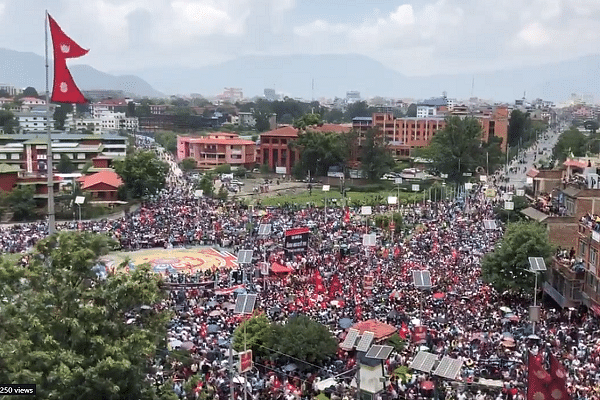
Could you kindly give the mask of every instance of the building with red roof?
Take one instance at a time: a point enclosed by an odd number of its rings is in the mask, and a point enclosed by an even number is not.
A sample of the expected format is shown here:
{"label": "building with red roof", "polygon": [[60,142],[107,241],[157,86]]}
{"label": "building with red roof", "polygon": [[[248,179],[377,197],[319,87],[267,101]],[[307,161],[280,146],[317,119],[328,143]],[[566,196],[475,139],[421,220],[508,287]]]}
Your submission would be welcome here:
{"label": "building with red roof", "polygon": [[[291,174],[292,168],[300,160],[300,152],[296,149],[290,148],[289,144],[298,138],[299,130],[291,126],[285,126],[266,132],[260,135],[260,145],[256,160],[257,164],[267,164],[272,171],[277,171],[277,167],[285,168],[285,174]],[[348,133],[353,127],[349,124],[325,124],[318,126],[313,126],[306,129],[317,132]]]}
{"label": "building with red roof", "polygon": [[81,188],[84,192],[90,193],[93,199],[97,201],[110,202],[118,201],[117,190],[123,183],[121,177],[115,172],[111,170],[106,170],[80,177],[78,180],[80,182]]}
{"label": "building with red roof", "polygon": [[192,158],[196,160],[197,167],[201,169],[211,169],[223,164],[228,164],[235,167],[243,166],[247,168],[253,167],[255,163],[256,143],[251,140],[240,139],[236,133],[218,132],[203,137],[181,136],[177,136],[177,156],[178,160],[182,160],[186,158]]}
{"label": "building with red roof", "polygon": [[353,325],[351,328],[359,331],[359,334],[363,334],[365,332],[370,332],[374,333],[374,341],[378,343],[392,336],[396,331],[395,327],[386,323],[374,319],[370,319],[365,321],[361,321]]}

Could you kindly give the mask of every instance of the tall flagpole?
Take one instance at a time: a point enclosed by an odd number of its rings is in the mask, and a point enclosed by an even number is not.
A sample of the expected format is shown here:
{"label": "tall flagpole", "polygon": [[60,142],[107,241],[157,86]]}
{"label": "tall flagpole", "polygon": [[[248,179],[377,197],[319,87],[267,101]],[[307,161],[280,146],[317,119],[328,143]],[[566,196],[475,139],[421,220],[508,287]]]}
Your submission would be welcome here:
{"label": "tall flagpole", "polygon": [[46,79],[46,93],[45,98],[46,102],[47,144],[47,186],[48,202],[47,207],[48,211],[48,235],[51,235],[55,233],[55,216],[54,201],[53,178],[53,161],[51,131],[50,120],[51,122],[51,113],[49,93],[49,74],[48,51],[48,14],[46,9],[45,16],[45,57]]}

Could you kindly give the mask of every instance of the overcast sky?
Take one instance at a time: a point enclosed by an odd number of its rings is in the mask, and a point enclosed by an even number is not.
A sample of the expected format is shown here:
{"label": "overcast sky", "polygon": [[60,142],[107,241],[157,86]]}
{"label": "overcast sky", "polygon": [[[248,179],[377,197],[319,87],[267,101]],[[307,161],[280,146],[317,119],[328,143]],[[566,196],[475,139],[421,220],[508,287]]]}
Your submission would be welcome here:
{"label": "overcast sky", "polygon": [[0,0],[0,47],[44,54],[44,8],[48,10],[67,34],[90,52],[78,61],[107,72],[124,71],[161,65],[199,66],[213,64],[247,54],[293,54],[358,53],[374,58],[387,66],[407,75],[427,75],[440,73],[479,72],[564,60],[600,52],[600,0],[416,0],[412,1],[340,0]]}

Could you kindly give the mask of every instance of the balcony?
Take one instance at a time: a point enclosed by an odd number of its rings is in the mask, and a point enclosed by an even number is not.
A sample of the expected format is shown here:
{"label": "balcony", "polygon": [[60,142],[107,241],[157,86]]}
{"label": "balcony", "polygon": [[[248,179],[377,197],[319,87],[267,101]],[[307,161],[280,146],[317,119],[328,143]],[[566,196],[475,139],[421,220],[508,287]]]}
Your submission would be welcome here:
{"label": "balcony", "polygon": [[585,280],[585,270],[582,265],[580,266],[576,263],[572,265],[569,259],[562,258],[554,256],[553,259],[553,265],[554,269],[563,275],[566,279],[571,281],[578,280]]}

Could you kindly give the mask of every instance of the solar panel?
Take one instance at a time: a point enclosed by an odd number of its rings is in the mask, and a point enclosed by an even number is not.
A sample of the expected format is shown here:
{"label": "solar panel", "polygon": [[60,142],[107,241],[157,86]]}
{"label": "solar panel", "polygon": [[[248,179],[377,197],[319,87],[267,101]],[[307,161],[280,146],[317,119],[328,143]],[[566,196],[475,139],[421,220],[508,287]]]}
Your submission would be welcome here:
{"label": "solar panel", "polygon": [[546,271],[547,269],[544,259],[540,257],[528,257],[529,262],[531,269],[532,272],[537,272]]}
{"label": "solar panel", "polygon": [[483,221],[484,227],[484,229],[489,230],[494,230],[497,228],[496,221],[494,220],[485,220]]}
{"label": "solar panel", "polygon": [[258,234],[261,235],[269,235],[271,232],[272,225],[270,224],[261,224],[259,225]]}
{"label": "solar panel", "polygon": [[345,338],[345,339],[340,346],[343,350],[351,350],[355,347],[356,340],[359,334],[359,331],[355,329],[349,329],[348,333]]}
{"label": "solar panel", "polygon": [[364,234],[363,237],[363,246],[375,246],[376,244],[376,234],[374,233],[372,234]]}
{"label": "solar panel", "polygon": [[251,250],[240,250],[238,253],[237,261],[238,265],[246,264],[250,264],[252,261],[253,255],[253,251]]}
{"label": "solar panel", "polygon": [[413,273],[413,282],[415,287],[418,288],[422,288],[427,289],[432,287],[430,272],[426,270],[414,270]]}
{"label": "solar panel", "polygon": [[424,351],[420,351],[415,357],[411,363],[410,368],[421,371],[426,373],[430,373],[435,363],[439,359],[435,355]]}
{"label": "solar panel", "polygon": [[257,296],[256,294],[239,294],[237,298],[234,310],[234,314],[252,314],[256,302]]}
{"label": "solar panel", "polygon": [[365,331],[362,336],[357,345],[356,348],[357,351],[367,352],[374,338],[374,333],[372,332]]}
{"label": "solar panel", "polygon": [[446,356],[442,358],[442,359],[433,374],[445,378],[455,380],[457,377],[463,364],[463,360],[455,359]]}
{"label": "solar panel", "polygon": [[367,352],[366,357],[368,358],[384,360],[388,358],[391,353],[393,349],[393,347],[389,346],[375,345],[371,347],[371,349]]}

